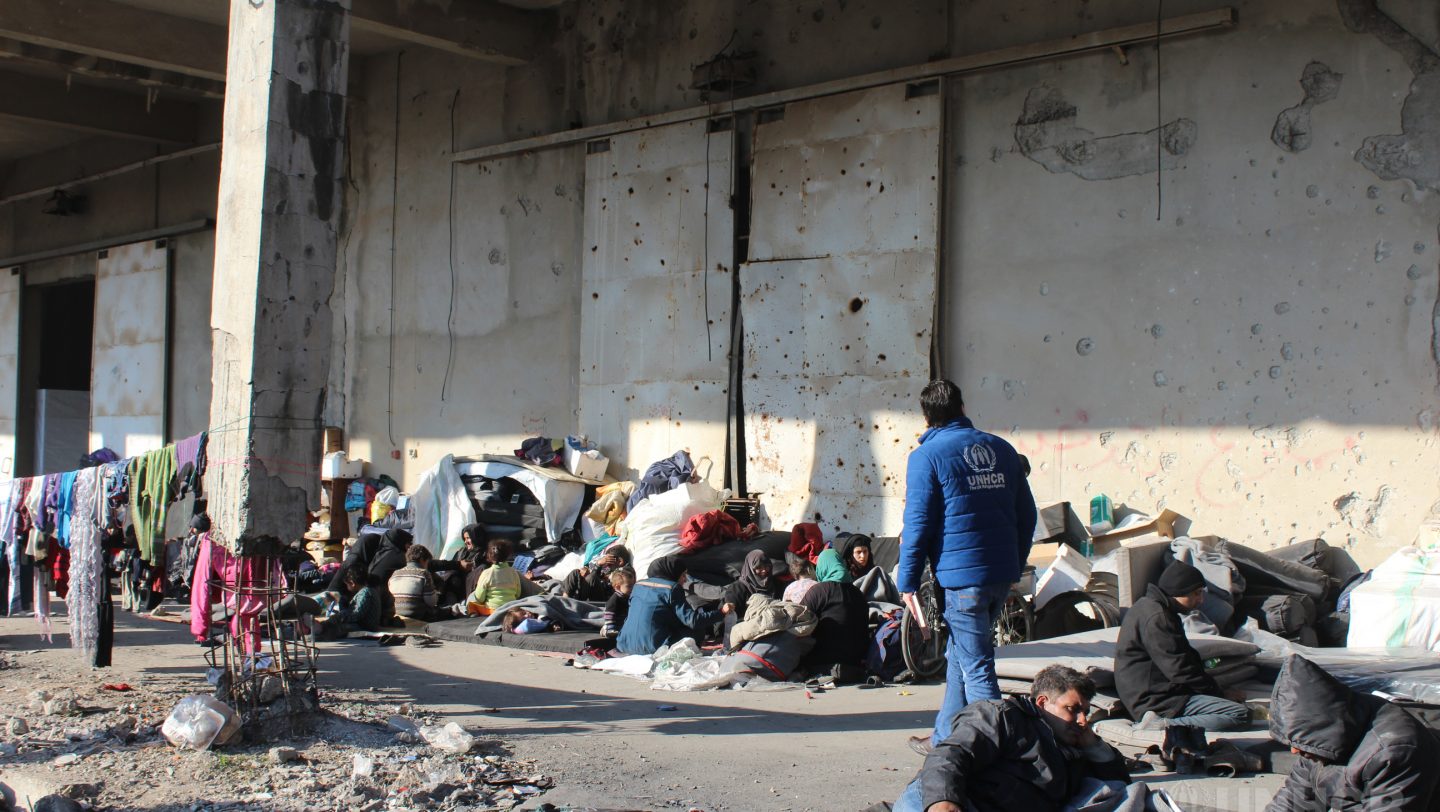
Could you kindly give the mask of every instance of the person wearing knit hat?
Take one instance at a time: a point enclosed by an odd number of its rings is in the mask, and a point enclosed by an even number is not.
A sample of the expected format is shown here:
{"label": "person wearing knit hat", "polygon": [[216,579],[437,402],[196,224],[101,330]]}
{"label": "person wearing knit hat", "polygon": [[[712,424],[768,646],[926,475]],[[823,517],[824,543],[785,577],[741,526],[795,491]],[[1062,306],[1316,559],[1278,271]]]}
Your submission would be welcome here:
{"label": "person wearing knit hat", "polygon": [[1250,722],[1250,709],[1239,701],[1244,695],[1228,694],[1206,672],[1201,658],[1185,636],[1181,616],[1200,609],[1207,585],[1201,572],[1191,564],[1177,560],[1170,564],[1125,615],[1116,644],[1114,672],[1117,691],[1139,730],[1159,730],[1169,726],[1188,725],[1211,731],[1244,729]]}

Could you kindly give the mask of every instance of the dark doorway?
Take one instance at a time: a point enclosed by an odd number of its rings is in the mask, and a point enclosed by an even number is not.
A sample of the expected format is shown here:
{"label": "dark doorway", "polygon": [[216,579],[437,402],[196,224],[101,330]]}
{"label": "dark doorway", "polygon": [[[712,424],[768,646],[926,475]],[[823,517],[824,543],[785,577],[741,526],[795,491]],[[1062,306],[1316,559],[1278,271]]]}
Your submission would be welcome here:
{"label": "dark doorway", "polygon": [[95,283],[93,278],[26,288],[23,296],[16,448],[16,475],[27,476],[73,470],[88,451],[89,411],[94,321]]}

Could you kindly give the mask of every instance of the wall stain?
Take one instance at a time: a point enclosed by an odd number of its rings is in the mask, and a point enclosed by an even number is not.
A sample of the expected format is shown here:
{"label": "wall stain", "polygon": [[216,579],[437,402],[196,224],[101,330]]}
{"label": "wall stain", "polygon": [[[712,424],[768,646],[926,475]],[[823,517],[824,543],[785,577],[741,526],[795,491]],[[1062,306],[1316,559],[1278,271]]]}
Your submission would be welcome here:
{"label": "wall stain", "polygon": [[1312,61],[1303,68],[1300,83],[1305,93],[1301,103],[1284,110],[1278,115],[1271,134],[1272,142],[1290,152],[1300,152],[1308,148],[1312,141],[1311,109],[1315,106],[1335,99],[1338,95],[1344,75],[1333,71],[1326,65],[1318,61]]}
{"label": "wall stain", "polygon": [[1032,88],[1025,101],[1023,112],[1015,126],[1015,140],[1022,153],[1052,173],[1070,173],[1087,180],[1106,180],[1152,173],[1157,170],[1157,148],[1161,166],[1166,169],[1178,168],[1181,159],[1195,143],[1199,128],[1193,120],[1181,117],[1163,125],[1157,129],[1100,136],[1076,124],[1078,109],[1066,100],[1061,90],[1045,85]]}
{"label": "wall stain", "polygon": [[[1336,0],[1340,15],[1347,29],[1353,32],[1373,35],[1402,58],[1414,75],[1401,112],[1401,134],[1368,136],[1355,154],[1355,159],[1378,176],[1385,180],[1407,179],[1422,189],[1440,189],[1440,56],[1380,11],[1373,0]],[[1432,310],[1431,352],[1437,378],[1436,390],[1440,393],[1440,289]],[[1417,274],[1408,273],[1413,280]]]}
{"label": "wall stain", "polygon": [[1376,8],[1374,0],[1337,0],[1340,14],[1347,28],[1353,32],[1371,34],[1402,57],[1414,75],[1408,94],[1402,106],[1400,134],[1384,134],[1367,137],[1355,154],[1355,159],[1384,180],[1408,179],[1421,188],[1440,189],[1440,57]]}

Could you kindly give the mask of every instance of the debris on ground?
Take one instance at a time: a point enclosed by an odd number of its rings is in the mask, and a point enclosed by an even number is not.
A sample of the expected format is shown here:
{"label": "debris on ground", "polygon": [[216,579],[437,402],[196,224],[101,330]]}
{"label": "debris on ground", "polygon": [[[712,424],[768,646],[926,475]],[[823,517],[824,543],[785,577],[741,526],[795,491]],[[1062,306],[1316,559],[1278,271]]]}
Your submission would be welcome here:
{"label": "debris on ground", "polygon": [[[25,789],[37,808],[59,811],[123,808],[175,812],[239,812],[243,810],[430,810],[511,809],[544,794],[555,782],[532,762],[513,760],[503,744],[452,722],[427,718],[408,704],[389,703],[379,690],[325,690],[321,711],[303,736],[260,742],[248,742],[238,733],[230,743],[200,750],[171,747],[160,729],[180,703],[213,708],[202,676],[148,677],[126,674],[130,691],[107,689],[93,671],[78,664],[68,649],[26,652],[0,669],[0,701],[7,701],[13,713],[0,728],[0,782]],[[72,687],[34,690],[35,682]]]}

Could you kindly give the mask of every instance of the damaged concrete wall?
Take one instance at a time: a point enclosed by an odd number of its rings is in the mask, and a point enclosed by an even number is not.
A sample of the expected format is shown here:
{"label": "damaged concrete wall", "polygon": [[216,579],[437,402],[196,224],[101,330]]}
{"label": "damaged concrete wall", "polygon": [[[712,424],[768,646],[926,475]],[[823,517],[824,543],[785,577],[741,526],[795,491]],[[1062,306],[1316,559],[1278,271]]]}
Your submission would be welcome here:
{"label": "damaged concrete wall", "polygon": [[723,486],[725,470],[734,235],[733,213],[730,206],[733,130],[710,131],[710,122],[700,120],[619,135],[595,146],[586,158],[585,210],[579,404],[579,429],[613,459],[611,474],[637,479],[651,463],[684,448],[715,487]]}
{"label": "damaged concrete wall", "polygon": [[[1171,507],[1195,518],[1197,527],[1264,547],[1322,534],[1371,562],[1408,540],[1440,494],[1434,481],[1440,268],[1432,67],[1416,38],[1360,0],[1237,2],[1240,24],[1229,32],[1165,43],[1158,97],[1153,47],[1014,68],[948,81],[940,313],[935,327],[944,371],[960,381],[977,422],[1008,437],[1032,459],[1037,497],[1078,501],[1100,492],[1140,509]],[[505,72],[417,51],[403,56],[398,95],[394,56],[371,59],[357,94],[352,160],[356,208],[347,214],[344,330],[335,343],[346,369],[333,378],[353,451],[410,485],[441,453],[506,450],[523,435],[560,435],[576,425],[579,331],[582,197],[545,191],[574,188],[583,175],[582,145],[456,170],[453,208],[466,214],[450,270],[451,132],[458,148],[695,105],[726,100],[690,88],[690,69],[723,49],[754,53],[758,79],[742,95],[957,55],[1153,20],[1154,5],[1053,0],[894,3],[639,3],[603,0],[562,6],[555,54]],[[835,447],[874,442],[876,428],[839,432]],[[1177,0],[1164,6],[1167,16],[1214,9],[1203,0]],[[539,223],[546,240],[505,242]],[[469,279],[476,299],[450,312]],[[639,469],[649,460],[625,459],[617,467]]]}
{"label": "damaged concrete wall", "polygon": [[409,487],[444,454],[510,453],[529,435],[563,436],[576,428],[584,146],[542,152],[476,165],[450,167],[451,150],[504,139],[505,70],[420,49],[370,58],[360,65],[352,91],[349,194],[336,295],[336,344],[327,421],[347,427],[350,457],[372,461],[370,473],[388,473]]}
{"label": "damaged concrete wall", "polygon": [[[1229,33],[1164,43],[1158,89],[1154,47],[1130,48],[1127,65],[1110,53],[965,78],[952,84],[942,325],[945,370],[961,384],[976,423],[1004,435],[1032,460],[1037,498],[1080,502],[1100,492],[1143,511],[1169,507],[1193,518],[1197,529],[1264,547],[1319,535],[1372,563],[1413,538],[1422,519],[1439,505],[1436,392],[1440,379],[1440,196],[1440,78],[1435,55],[1363,1],[1238,3],[1240,24]],[[1153,18],[1153,5],[1107,4],[1104,21],[1090,18],[1091,3],[1057,2],[957,4],[956,40],[972,50],[1053,36],[1056,19],[1077,30]],[[1166,3],[1167,15],[1194,9]]]}
{"label": "damaged concrete wall", "polygon": [[[191,156],[97,182],[77,185],[73,190],[87,197],[84,213],[60,218],[41,213],[41,198],[0,206],[0,256],[48,250],[216,216],[219,152]],[[170,239],[173,301],[170,348],[172,376],[169,403],[170,434],[173,439],[194,435],[208,426],[210,395],[210,303],[214,256],[214,234],[209,230]],[[96,139],[80,142],[17,162],[0,185],[0,198],[143,159],[154,153],[142,145]],[[32,286],[96,276],[94,253],[31,264],[23,271],[25,285]],[[8,454],[0,455],[0,477],[11,474],[4,461]],[[158,304],[154,316],[164,316]]]}

